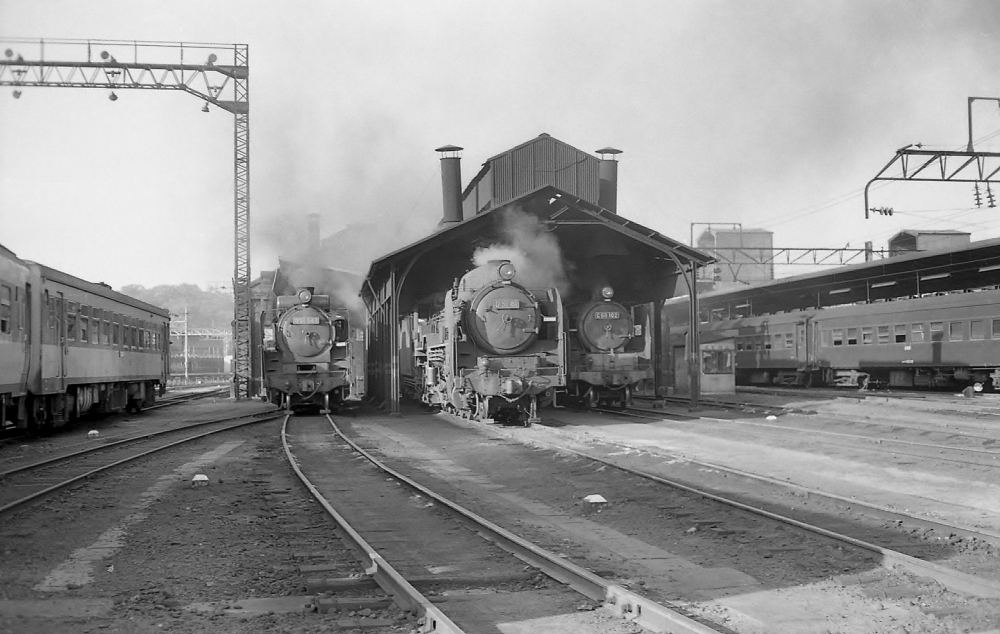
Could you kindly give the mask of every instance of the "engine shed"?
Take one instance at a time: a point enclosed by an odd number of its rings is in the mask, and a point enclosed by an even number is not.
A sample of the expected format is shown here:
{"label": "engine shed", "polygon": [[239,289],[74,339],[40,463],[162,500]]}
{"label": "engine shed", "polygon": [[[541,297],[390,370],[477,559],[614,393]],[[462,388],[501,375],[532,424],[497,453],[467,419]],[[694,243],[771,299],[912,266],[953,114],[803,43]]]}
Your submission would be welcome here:
{"label": "engine shed", "polygon": [[463,191],[458,153],[462,148],[451,146],[440,147],[444,208],[442,221],[434,234],[373,261],[360,292],[368,310],[368,391],[375,401],[394,413],[399,412],[400,384],[400,316],[428,295],[451,288],[455,280],[474,267],[474,261],[493,250],[518,254],[528,263],[524,273],[551,275],[565,300],[584,300],[598,296],[603,286],[613,286],[616,297],[633,305],[649,304],[650,330],[659,332],[659,305],[678,291],[685,295],[693,292],[696,268],[713,262],[713,257],[617,214],[617,149],[601,149],[602,158],[591,155],[545,134],[488,159]]}

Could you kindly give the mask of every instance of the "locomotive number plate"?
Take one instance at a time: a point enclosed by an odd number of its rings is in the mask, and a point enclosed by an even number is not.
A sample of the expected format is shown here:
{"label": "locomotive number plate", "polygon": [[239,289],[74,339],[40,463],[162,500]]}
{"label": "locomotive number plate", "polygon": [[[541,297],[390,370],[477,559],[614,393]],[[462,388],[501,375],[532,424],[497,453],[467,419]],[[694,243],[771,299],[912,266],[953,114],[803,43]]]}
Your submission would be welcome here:
{"label": "locomotive number plate", "polygon": [[603,319],[607,320],[620,318],[620,313],[616,311],[610,312],[595,312],[595,319]]}
{"label": "locomotive number plate", "polygon": [[499,309],[520,309],[520,303],[518,299],[496,299],[493,303],[494,308]]}
{"label": "locomotive number plate", "polygon": [[319,325],[320,321],[319,317],[293,317],[291,321],[292,325]]}

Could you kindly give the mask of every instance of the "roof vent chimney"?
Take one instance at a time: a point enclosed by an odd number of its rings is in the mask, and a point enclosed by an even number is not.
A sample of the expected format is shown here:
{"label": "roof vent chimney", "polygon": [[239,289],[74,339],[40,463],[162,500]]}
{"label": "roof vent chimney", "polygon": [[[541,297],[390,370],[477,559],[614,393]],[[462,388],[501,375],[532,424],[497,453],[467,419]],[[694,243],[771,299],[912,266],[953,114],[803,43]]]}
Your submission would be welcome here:
{"label": "roof vent chimney", "polygon": [[610,147],[606,147],[595,151],[600,154],[599,169],[599,205],[610,212],[617,213],[617,174],[618,162],[615,157],[623,151]]}
{"label": "roof vent chimney", "polygon": [[452,145],[447,145],[434,150],[440,153],[443,197],[443,211],[442,224],[448,224],[457,223],[463,221],[460,153],[464,148]]}

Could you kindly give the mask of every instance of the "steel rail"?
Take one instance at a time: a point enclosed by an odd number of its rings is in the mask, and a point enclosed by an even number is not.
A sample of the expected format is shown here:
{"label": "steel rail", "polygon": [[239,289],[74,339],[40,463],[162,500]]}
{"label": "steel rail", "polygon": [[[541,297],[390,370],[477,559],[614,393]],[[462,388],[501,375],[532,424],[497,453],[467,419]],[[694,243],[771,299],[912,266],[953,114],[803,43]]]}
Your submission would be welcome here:
{"label": "steel rail", "polygon": [[422,494],[473,522],[481,529],[488,532],[488,538],[530,565],[595,601],[602,601],[619,617],[633,622],[651,631],[673,634],[718,634],[718,630],[698,622],[673,609],[630,591],[560,557],[520,537],[446,498],[387,466],[346,436],[328,414],[327,419],[336,434],[378,468]]}
{"label": "steel rail", "polygon": [[415,588],[379,554],[362,537],[330,503],[302,471],[293,453],[287,437],[287,425],[291,415],[285,415],[281,430],[281,440],[287,460],[298,478],[337,524],[344,538],[364,560],[365,572],[373,577],[377,584],[386,592],[392,596],[395,603],[402,609],[413,611],[418,614],[420,631],[444,634],[464,634],[464,630],[458,626]]}
{"label": "steel rail", "polygon": [[262,422],[279,418],[281,414],[273,414],[268,417],[240,423],[219,429],[206,432],[137,454],[97,468],[62,482],[0,507],[0,515],[5,513],[28,502],[44,496],[84,479],[88,479],[94,475],[110,469],[176,446],[215,434]]}
{"label": "steel rail", "polygon": [[[266,417],[273,412],[261,412],[235,417],[229,417],[200,422],[169,429],[163,429],[134,436],[117,441],[54,457],[0,472],[0,479],[22,472],[27,471],[51,464],[66,461],[92,453],[104,450],[128,443],[144,440],[163,435],[227,421],[251,417]],[[263,418],[260,420],[270,420],[270,418]],[[260,421],[249,421],[247,424]]]}
{"label": "steel rail", "polygon": [[144,408],[146,411],[157,409],[204,398],[217,395],[223,393],[228,390],[220,389],[204,392],[192,394],[180,395],[174,398],[164,400],[152,406]]}
{"label": "steel rail", "polygon": [[[1000,582],[971,575],[823,528],[769,511],[643,471],[624,466],[584,452],[535,439],[531,440],[556,451],[564,452],[595,461],[633,475],[646,479],[735,508],[845,543],[881,556],[881,564],[887,568],[899,567],[918,575],[935,579],[950,590],[984,598],[1000,598]],[[964,532],[970,537],[981,539],[985,536],[1000,538],[993,534],[915,517],[852,498],[848,498],[715,464],[684,458],[687,463],[799,490],[815,496],[864,507],[897,516],[907,517],[924,524],[946,529],[952,532]],[[611,442],[617,446],[629,447],[620,443]]]}

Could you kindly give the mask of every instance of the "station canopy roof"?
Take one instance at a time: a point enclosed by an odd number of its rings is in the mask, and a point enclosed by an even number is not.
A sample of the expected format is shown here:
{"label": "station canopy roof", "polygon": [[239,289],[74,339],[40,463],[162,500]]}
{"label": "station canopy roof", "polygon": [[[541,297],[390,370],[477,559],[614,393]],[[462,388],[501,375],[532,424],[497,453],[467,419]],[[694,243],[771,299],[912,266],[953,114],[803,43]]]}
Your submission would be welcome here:
{"label": "station canopy roof", "polygon": [[566,301],[583,301],[594,296],[602,286],[610,284],[616,290],[616,299],[635,303],[657,301],[673,296],[675,291],[686,292],[684,283],[677,287],[679,269],[705,265],[715,260],[707,254],[550,185],[543,185],[500,206],[485,210],[461,221],[442,226],[438,231],[419,241],[375,260],[371,265],[361,295],[368,303],[387,284],[395,270],[399,310],[406,310],[416,302],[434,293],[450,288],[454,280],[473,268],[477,250],[514,244],[527,231],[539,239],[535,246],[548,244],[559,251],[571,284],[561,291]]}
{"label": "station canopy roof", "polygon": [[973,242],[956,248],[911,253],[794,277],[785,278],[736,290],[710,292],[699,295],[700,311],[722,310],[732,317],[758,315],[821,307],[898,299],[930,294],[956,292],[1000,286],[1000,239]]}

